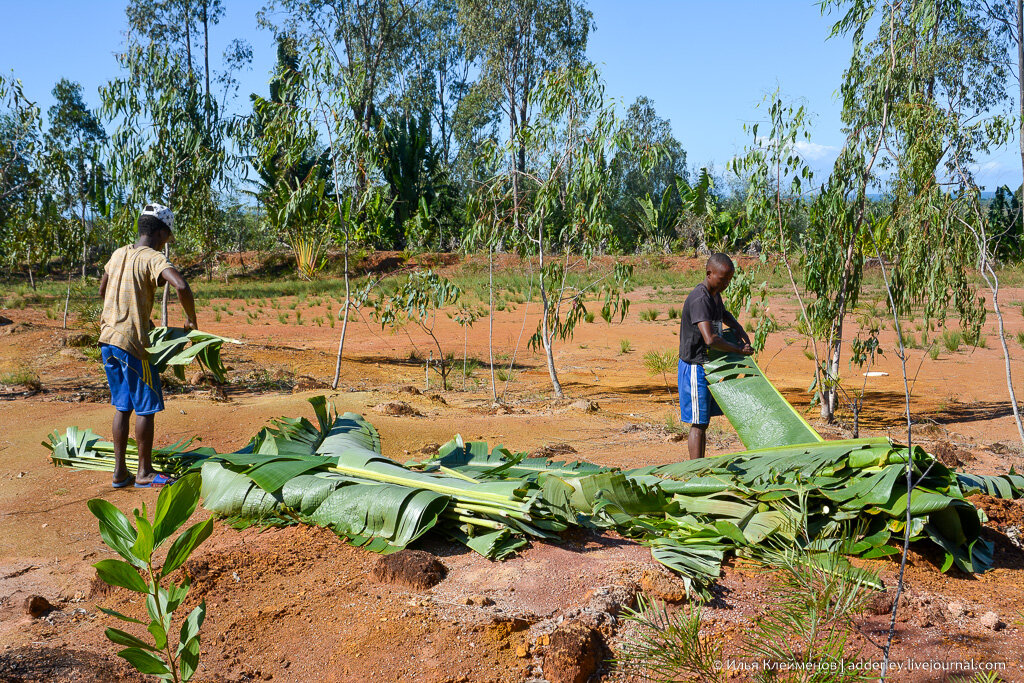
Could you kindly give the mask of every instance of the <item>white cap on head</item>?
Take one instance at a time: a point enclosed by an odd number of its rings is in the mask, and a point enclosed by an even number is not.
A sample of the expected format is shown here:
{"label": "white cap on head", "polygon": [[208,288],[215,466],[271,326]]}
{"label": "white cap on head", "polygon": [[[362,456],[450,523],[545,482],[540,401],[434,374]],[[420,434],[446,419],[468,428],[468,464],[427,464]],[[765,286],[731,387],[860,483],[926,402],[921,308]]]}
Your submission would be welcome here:
{"label": "white cap on head", "polygon": [[140,216],[153,216],[165,224],[169,230],[173,230],[173,226],[174,218],[173,213],[170,208],[156,203],[152,203],[146,205],[142,211]]}

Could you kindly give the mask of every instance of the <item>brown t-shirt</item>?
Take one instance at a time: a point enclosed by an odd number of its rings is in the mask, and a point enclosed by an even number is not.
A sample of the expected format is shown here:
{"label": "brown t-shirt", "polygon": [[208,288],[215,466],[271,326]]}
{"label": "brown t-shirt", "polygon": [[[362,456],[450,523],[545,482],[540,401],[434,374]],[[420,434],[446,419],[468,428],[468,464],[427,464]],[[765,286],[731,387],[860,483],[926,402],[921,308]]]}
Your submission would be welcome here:
{"label": "brown t-shirt", "polygon": [[171,265],[165,256],[149,247],[130,245],[116,249],[103,269],[108,277],[100,325],[100,343],[109,344],[123,349],[141,360],[148,360],[149,355],[146,350],[151,326],[150,319],[159,277],[163,271]]}

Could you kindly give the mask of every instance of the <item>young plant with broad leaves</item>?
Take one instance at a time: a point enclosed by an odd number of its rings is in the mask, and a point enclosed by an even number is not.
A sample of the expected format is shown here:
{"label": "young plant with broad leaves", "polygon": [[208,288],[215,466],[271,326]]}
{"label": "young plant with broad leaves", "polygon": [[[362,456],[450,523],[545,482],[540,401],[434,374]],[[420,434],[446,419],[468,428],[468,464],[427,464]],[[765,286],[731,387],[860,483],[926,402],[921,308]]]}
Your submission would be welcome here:
{"label": "young plant with broad leaves", "polygon": [[175,613],[187,596],[191,581],[186,573],[179,584],[169,578],[212,533],[213,518],[192,525],[171,542],[162,563],[158,563],[155,553],[186,523],[198,504],[201,482],[200,475],[194,472],[160,491],[152,520],[144,506],[134,511],[134,523],[110,502],[99,498],[88,501],[89,510],[97,517],[102,540],[123,559],[106,559],[94,564],[99,578],[109,585],[124,588],[144,597],[149,623],[105,607],[100,610],[127,623],[145,626],[148,636],[141,637],[117,628],[106,628],[107,639],[125,648],[116,653],[143,674],[153,675],[163,680],[184,683],[192,679],[198,669],[200,652],[200,630],[206,614],[206,605],[204,600],[183,619],[175,632]]}

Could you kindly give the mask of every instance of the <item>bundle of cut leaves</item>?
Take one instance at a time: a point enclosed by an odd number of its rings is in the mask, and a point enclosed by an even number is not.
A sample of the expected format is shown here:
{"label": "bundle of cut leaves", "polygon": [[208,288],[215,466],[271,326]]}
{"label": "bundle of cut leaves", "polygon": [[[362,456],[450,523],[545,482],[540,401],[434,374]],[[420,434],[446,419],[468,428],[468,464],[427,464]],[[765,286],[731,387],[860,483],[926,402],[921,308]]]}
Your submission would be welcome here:
{"label": "bundle of cut leaves", "polygon": [[218,383],[224,383],[226,379],[226,369],[221,361],[220,352],[224,343],[241,344],[239,340],[232,339],[197,330],[186,332],[183,328],[157,327],[150,331],[150,345],[147,349],[150,355],[150,360],[159,373],[163,372],[167,367],[171,367],[178,378],[184,380],[184,368],[194,360],[203,368],[213,375]]}
{"label": "bundle of cut leaves", "polygon": [[[627,472],[590,463],[547,460],[456,437],[425,463],[401,465],[381,456],[380,435],[359,414],[336,415],[323,397],[311,399],[317,421],[281,418],[263,429],[239,452],[219,455],[207,449],[161,456],[162,467],[202,469],[204,506],[236,526],[310,524],[327,527],[353,544],[384,553],[396,551],[434,529],[493,559],[507,558],[533,539],[555,540],[569,526],[612,530],[650,546],[655,559],[678,572],[695,592],[706,595],[728,555],[757,556],[761,548],[796,547],[831,558],[837,552],[871,559],[897,552],[888,542],[901,535],[905,525],[907,449],[884,439],[861,439],[769,448]],[[972,573],[991,567],[991,547],[981,537],[982,513],[963,498],[976,490],[1009,498],[1024,494],[1024,477],[965,475],[948,470],[920,448],[914,448],[912,466],[920,482],[910,496],[911,538],[936,543],[945,553],[944,571],[953,565]],[[70,433],[51,437],[54,460],[81,467],[93,462],[84,453],[100,453],[99,442]]]}
{"label": "bundle of cut leaves", "polygon": [[[54,431],[42,445],[51,451],[51,459],[56,466],[80,469],[113,472],[115,464],[113,443],[103,440],[91,430],[71,426],[63,432]],[[183,439],[171,446],[152,449],[152,461],[155,471],[177,477],[183,475],[195,464],[217,454],[213,449],[204,447],[188,449],[196,438]],[[129,437],[126,450],[126,465],[133,471],[137,469],[138,459],[137,443]]]}

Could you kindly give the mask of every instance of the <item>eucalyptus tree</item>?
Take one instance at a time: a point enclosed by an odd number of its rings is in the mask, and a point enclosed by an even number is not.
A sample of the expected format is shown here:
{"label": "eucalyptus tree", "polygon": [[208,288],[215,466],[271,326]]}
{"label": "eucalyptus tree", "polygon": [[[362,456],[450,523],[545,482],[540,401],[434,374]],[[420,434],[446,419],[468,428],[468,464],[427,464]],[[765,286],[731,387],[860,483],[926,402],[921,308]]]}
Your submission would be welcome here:
{"label": "eucalyptus tree", "polygon": [[[510,162],[518,172],[512,176],[515,205],[519,203],[519,177],[527,171],[528,135],[524,133],[532,121],[535,100],[531,95],[546,72],[562,67],[578,67],[584,64],[587,40],[593,27],[592,13],[578,0],[461,0],[459,8],[459,22],[462,28],[462,38],[469,52],[480,57],[481,76],[472,87],[478,94],[469,101],[478,105],[488,103],[498,106],[507,121],[507,139],[519,141],[511,151]],[[487,121],[484,117],[476,116],[477,121]]]}
{"label": "eucalyptus tree", "polygon": [[[177,237],[180,245],[200,250],[210,276],[217,237],[218,191],[224,187],[230,171],[239,161],[229,148],[230,121],[223,115],[224,105],[213,95],[211,81],[225,82],[225,98],[231,89],[233,70],[239,68],[250,54],[240,42],[234,41],[223,59],[224,71],[219,73],[210,66],[210,25],[219,21],[222,11],[218,0],[133,0],[126,9],[130,27],[124,49],[116,58],[124,73],[101,88],[104,115],[118,125],[112,137],[109,163],[114,189],[120,200],[115,219],[116,230],[123,239],[131,232],[137,207],[147,201],[159,201],[175,211]],[[161,320],[166,324],[168,290],[165,286]],[[202,36],[201,50],[195,45]]]}
{"label": "eucalyptus tree", "polygon": [[[293,35],[302,53],[316,52],[331,60],[332,88],[343,89],[344,97],[342,103],[365,136],[369,137],[378,115],[378,107],[382,93],[404,67],[410,52],[410,28],[414,11],[420,4],[420,0],[270,0],[257,15],[261,24],[279,34]],[[364,187],[369,181],[362,156],[357,167],[357,183]]]}
{"label": "eucalyptus tree", "polygon": [[[630,105],[625,115],[625,125],[635,139],[659,146],[663,150],[648,171],[644,171],[644,163],[640,153],[624,150],[616,155],[612,163],[614,224],[616,246],[625,251],[632,251],[644,237],[663,238],[670,242],[674,237],[675,222],[666,219],[677,217],[682,208],[682,198],[677,185],[677,178],[687,184],[689,180],[686,164],[687,153],[673,133],[670,122],[658,116],[652,99],[641,95]],[[641,227],[655,225],[655,235],[642,235]],[[659,220],[651,221],[655,210]]]}
{"label": "eucalyptus tree", "polygon": [[[478,211],[485,216],[489,211],[510,211],[512,215],[486,217],[481,221],[492,249],[497,239],[536,258],[542,309],[538,326],[529,343],[535,349],[543,349],[554,394],[559,398],[565,396],[557,373],[554,350],[556,343],[572,337],[576,324],[586,316],[586,299],[596,295],[602,298],[602,317],[609,322],[615,317],[624,318],[630,302],[622,295],[631,269],[618,263],[611,273],[592,279],[579,269],[610,240],[611,228],[609,221],[609,162],[616,152],[632,143],[612,105],[605,101],[604,90],[595,67],[561,68],[545,75],[532,95],[538,114],[533,123],[523,127],[501,147],[494,147],[491,166],[496,174],[479,189]],[[512,152],[525,146],[534,165],[523,173],[501,162]],[[493,229],[504,222],[512,229],[503,233]]]}
{"label": "eucalyptus tree", "polygon": [[[846,244],[841,280],[844,284],[855,275],[865,253],[878,258],[896,334],[896,354],[902,365],[908,445],[912,447],[911,391],[906,369],[907,357],[901,323],[916,306],[924,319],[944,321],[951,303],[963,327],[977,335],[985,315],[984,301],[974,293],[969,276],[976,257],[972,237],[960,219],[956,196],[969,190],[973,181],[962,170],[974,162],[976,153],[988,151],[1005,140],[1006,117],[998,112],[1005,103],[1006,68],[983,21],[960,0],[892,0],[879,6],[859,0],[836,0],[823,3],[823,8],[840,12],[831,34],[851,36],[854,51],[841,88],[847,142],[823,191],[818,225],[839,226]],[[903,557],[880,674],[885,679],[909,542],[910,506],[908,497]],[[893,198],[883,212],[871,216],[867,194],[871,187],[883,189]],[[908,493],[919,483],[909,465],[906,471]],[[846,311],[846,299],[839,295],[835,312],[837,321]],[[839,354],[839,345],[830,350],[833,367]]]}
{"label": "eucalyptus tree", "polygon": [[53,195],[61,210],[77,219],[81,259],[81,277],[85,279],[88,260],[88,251],[91,230],[88,213],[105,213],[103,149],[108,137],[97,116],[85,105],[81,85],[62,78],[54,87],[52,93],[55,103],[48,111],[49,127],[45,135],[45,164],[48,181],[54,188]]}
{"label": "eucalyptus tree", "polygon": [[[968,10],[984,18],[989,23],[986,27],[993,41],[1001,41],[1001,55],[996,55],[1016,83],[1016,134],[1022,170],[1024,174],[1024,0],[975,0],[968,4]],[[1017,208],[1019,215],[1018,225],[1024,224],[1024,207],[1018,204]]]}
{"label": "eucalyptus tree", "polygon": [[12,267],[23,254],[26,258],[30,282],[34,283],[31,266],[47,253],[48,241],[45,234],[33,228],[40,227],[39,223],[25,224],[25,218],[38,215],[39,194],[42,187],[39,158],[41,150],[41,113],[39,107],[25,96],[20,80],[0,73],[0,250]]}
{"label": "eucalyptus tree", "polygon": [[[948,304],[953,304],[965,329],[978,329],[984,316],[983,303],[971,292],[968,275],[972,249],[965,231],[952,221],[943,177],[951,175],[950,152],[969,158],[992,145],[976,128],[947,126],[951,115],[982,119],[989,108],[1002,102],[1005,72],[993,55],[994,45],[979,22],[958,0],[895,0],[878,5],[861,0],[825,0],[822,11],[839,14],[831,36],[849,36],[854,49],[840,89],[843,105],[842,116],[847,138],[832,171],[813,202],[803,240],[815,248],[806,250],[804,275],[807,288],[816,298],[809,307],[809,326],[827,342],[819,364],[822,416],[830,420],[836,412],[845,315],[854,308],[861,289],[864,264],[868,257],[892,259],[894,315],[906,316],[912,307],[921,307],[925,320],[945,320]],[[870,200],[870,194],[881,191],[893,198],[884,208]]]}

